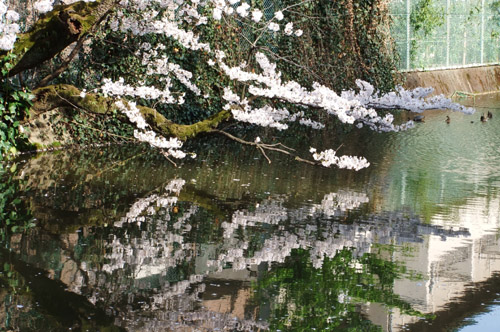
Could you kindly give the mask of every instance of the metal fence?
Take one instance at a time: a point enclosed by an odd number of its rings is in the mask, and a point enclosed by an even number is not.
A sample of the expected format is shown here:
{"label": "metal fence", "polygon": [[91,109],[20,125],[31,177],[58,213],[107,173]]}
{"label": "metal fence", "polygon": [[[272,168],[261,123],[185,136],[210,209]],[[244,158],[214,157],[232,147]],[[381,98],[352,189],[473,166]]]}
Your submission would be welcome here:
{"label": "metal fence", "polygon": [[431,4],[431,10],[437,17],[430,32],[426,36],[415,22],[415,11],[426,0],[392,0],[390,5],[393,22],[391,32],[400,56],[399,68],[404,70],[451,68],[500,63],[500,46],[499,42],[500,26],[500,13],[495,4],[499,0],[438,0],[426,1],[426,4]]}

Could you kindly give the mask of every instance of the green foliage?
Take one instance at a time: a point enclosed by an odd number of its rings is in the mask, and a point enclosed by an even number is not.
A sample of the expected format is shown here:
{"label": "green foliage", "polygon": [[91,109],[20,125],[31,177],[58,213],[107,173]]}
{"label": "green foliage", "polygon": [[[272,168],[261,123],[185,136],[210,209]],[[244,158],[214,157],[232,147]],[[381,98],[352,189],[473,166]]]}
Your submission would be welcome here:
{"label": "green foliage", "polygon": [[[212,48],[224,50],[229,65],[237,65],[244,61],[248,64],[247,70],[259,71],[252,58],[257,51],[267,53],[272,60],[282,63],[278,69],[289,72],[284,79],[293,79],[305,84],[319,82],[340,91],[354,86],[355,79],[360,78],[372,83],[385,92],[395,86],[395,69],[394,53],[388,43],[389,36],[383,33],[387,11],[381,0],[372,0],[360,3],[354,1],[354,31],[347,31],[344,24],[348,19],[345,14],[349,1],[324,1],[302,3],[299,9],[287,12],[287,19],[297,22],[296,27],[305,30],[305,36],[299,38],[266,32],[260,37],[251,33],[251,29],[234,18],[226,17],[224,23],[211,19],[206,24],[195,27],[195,32],[211,43]],[[149,100],[140,100],[139,104],[154,108],[174,122],[188,124],[202,120],[220,111],[224,105],[221,99],[225,85],[231,87],[237,94],[246,95],[246,85],[233,82],[219,72],[217,67],[207,65],[208,55],[204,51],[194,52],[187,50],[176,41],[161,35],[134,36],[112,30],[106,22],[94,36],[86,51],[82,53],[72,67],[57,82],[71,82],[79,86],[86,86],[89,90],[99,86],[103,78],[118,80],[121,76],[128,82],[142,82],[146,85],[159,87],[160,75],[148,75],[137,50],[145,43],[154,48],[160,45],[168,55],[168,60],[193,74],[193,81],[205,94],[198,97],[173,77],[171,90],[185,94],[185,103],[181,105],[166,105]],[[279,8],[300,4],[298,0],[286,0],[279,3]],[[267,8],[270,2],[254,1],[252,5]],[[350,45],[345,43],[348,32],[355,38]],[[271,19],[274,9],[265,10],[266,19]],[[208,6],[203,9],[209,18],[212,9]],[[257,40],[254,46],[249,43]]]}
{"label": "green foliage", "polygon": [[[151,75],[143,65],[141,56],[136,52],[144,43],[149,44],[153,48],[160,45],[168,55],[169,61],[194,74],[192,81],[205,93],[209,93],[212,97],[198,96],[188,89],[175,78],[172,78],[172,90],[184,95],[185,103],[181,105],[172,105],[159,103],[155,100],[139,100],[138,104],[155,109],[174,122],[184,124],[190,124],[204,119],[221,111],[223,106],[221,99],[224,87],[233,85],[229,79],[223,77],[220,72],[206,63],[209,58],[205,52],[194,52],[187,50],[176,41],[164,36],[152,34],[141,36],[135,36],[112,30],[108,24],[103,24],[92,40],[86,51],[81,53],[78,60],[73,63],[72,67],[57,80],[58,83],[69,82],[78,86],[85,86],[88,90],[101,86],[103,77],[118,80],[121,76],[127,82],[135,82],[139,81],[148,86],[155,86],[161,88],[161,75]],[[216,21],[212,21],[208,24],[199,26],[196,32],[206,36],[215,47],[227,50],[228,58],[237,59],[244,54],[240,47],[238,36],[239,27],[231,25],[222,25]]]}
{"label": "green foliage", "polygon": [[54,114],[50,120],[56,132],[62,139],[69,134],[70,142],[66,141],[68,143],[82,145],[113,143],[118,143],[129,140],[133,135],[133,127],[126,122],[122,121],[122,115],[115,111],[106,115],[98,115],[89,113],[82,109],[77,109],[66,112],[62,112],[58,114]]}
{"label": "green foliage", "polygon": [[500,1],[496,0],[498,1],[494,1],[490,4],[490,8],[494,14],[493,16],[492,14],[492,19],[494,26],[494,27],[491,32],[492,38],[496,38],[500,37]]}
{"label": "green foliage", "polygon": [[274,267],[258,281],[256,296],[261,304],[266,299],[271,305],[270,330],[293,331],[327,331],[380,331],[381,327],[375,325],[360,314],[357,303],[368,302],[381,303],[389,307],[399,308],[402,312],[411,315],[422,316],[422,314],[412,309],[410,304],[402,300],[393,290],[394,280],[406,273],[406,269],[397,263],[385,260],[373,254],[365,254],[361,257],[356,257],[351,249],[340,249],[332,259],[326,257],[321,268],[314,268],[311,263],[309,250],[295,250],[285,263]]}
{"label": "green foliage", "polygon": [[6,241],[11,234],[21,232],[33,226],[34,226],[31,214],[24,201],[19,196],[22,194],[21,187],[23,181],[15,178],[17,170],[17,164],[14,163],[8,167],[4,165],[0,164],[0,242],[5,246]]}
{"label": "green foliage", "polygon": [[[355,79],[361,79],[369,82],[382,91],[387,91],[393,89],[398,80],[395,72],[397,60],[397,54],[394,50],[388,24],[390,20],[385,2],[380,0],[358,1],[347,0],[333,1],[312,1],[301,5],[300,10],[292,10],[287,18],[295,22],[294,27],[302,29],[304,33],[300,38],[282,35],[276,40],[277,55],[285,60],[279,62],[280,69],[285,73],[287,78],[308,84],[319,82],[339,92],[346,89],[355,88]],[[283,7],[296,4],[301,1],[286,0],[282,2]]]}
{"label": "green foliage", "polygon": [[412,11],[410,15],[410,23],[414,33],[420,36],[426,37],[430,35],[434,29],[444,24],[444,10],[442,7],[438,7],[434,4],[434,0],[420,0]]}
{"label": "green foliage", "polygon": [[413,37],[411,41],[410,55],[411,61],[415,61],[416,56],[416,52],[418,48],[418,43],[427,38],[439,27],[444,24],[444,9],[441,7],[437,7],[432,0],[420,0],[412,10],[410,16],[410,23],[413,33]]}
{"label": "green foliage", "polygon": [[16,84],[11,80],[6,78],[6,74],[13,65],[9,62],[15,57],[12,53],[3,57],[0,63],[1,69],[0,96],[0,160],[2,160],[4,155],[14,155],[21,148],[27,145],[26,137],[22,131],[21,123],[25,118],[29,116],[29,110],[32,104],[32,100],[34,97],[30,92]]}

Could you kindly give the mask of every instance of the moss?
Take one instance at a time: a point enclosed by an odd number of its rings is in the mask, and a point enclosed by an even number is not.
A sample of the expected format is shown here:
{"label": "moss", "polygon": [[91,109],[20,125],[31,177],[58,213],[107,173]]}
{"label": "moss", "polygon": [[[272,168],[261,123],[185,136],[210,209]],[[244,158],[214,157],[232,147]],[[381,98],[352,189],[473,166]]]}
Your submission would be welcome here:
{"label": "moss", "polygon": [[138,106],[139,110],[149,124],[155,129],[164,135],[172,135],[182,140],[186,140],[204,132],[209,132],[216,127],[222,122],[230,118],[232,113],[224,110],[202,121],[189,125],[182,125],[174,123],[166,118],[155,110],[147,107]]}
{"label": "moss", "polygon": [[109,114],[117,109],[114,105],[114,100],[110,98],[106,98],[98,95],[89,93],[84,98],[80,98],[81,90],[71,85],[63,84],[56,85],[52,85],[36,89],[32,92],[36,95],[36,99],[32,109],[35,115],[58,107],[75,107],[75,106],[95,114]]}
{"label": "moss", "polygon": [[32,143],[30,148],[26,151],[35,150],[44,150],[48,149],[59,148],[63,146],[63,145],[61,142],[55,141],[48,144],[42,144],[38,142],[34,142]]}
{"label": "moss", "polygon": [[92,110],[94,112],[100,114],[105,114],[113,112],[116,108],[112,102],[103,97],[96,95],[86,95],[80,103],[84,109]]}
{"label": "moss", "polygon": [[32,144],[36,151],[37,150],[41,150],[45,149],[45,146],[43,144],[36,142],[35,142]]}
{"label": "moss", "polygon": [[[80,97],[81,91],[72,85],[60,84],[40,88],[33,91],[36,97],[31,113],[34,118],[38,114],[43,113],[56,108],[73,108],[77,107],[91,113],[100,114],[112,114],[118,110],[115,104],[115,99],[101,96],[91,93],[87,93],[84,98]],[[209,132],[223,122],[231,117],[231,111],[224,110],[202,121],[189,125],[183,125],[177,124],[166,118],[154,109],[142,106],[137,107],[149,125],[155,130],[165,136],[174,136],[182,140],[186,140],[204,132]],[[121,121],[128,121],[127,117],[123,115]],[[126,106],[128,101],[122,100]]]}
{"label": "moss", "polygon": [[[11,62],[13,67],[8,74],[9,77],[28,69],[33,68],[45,61],[52,58],[65,48],[75,41],[82,35],[89,31],[99,18],[99,14],[103,11],[99,8],[104,2],[107,6],[109,1],[102,0],[94,2],[79,2],[72,4],[55,6],[53,10],[37,21],[33,27],[27,33],[19,34],[13,50],[9,51],[17,56]],[[61,19],[63,17],[69,19],[73,22],[79,22],[79,33],[72,33],[68,27],[68,23]],[[0,52],[0,57],[7,56],[8,52]]]}

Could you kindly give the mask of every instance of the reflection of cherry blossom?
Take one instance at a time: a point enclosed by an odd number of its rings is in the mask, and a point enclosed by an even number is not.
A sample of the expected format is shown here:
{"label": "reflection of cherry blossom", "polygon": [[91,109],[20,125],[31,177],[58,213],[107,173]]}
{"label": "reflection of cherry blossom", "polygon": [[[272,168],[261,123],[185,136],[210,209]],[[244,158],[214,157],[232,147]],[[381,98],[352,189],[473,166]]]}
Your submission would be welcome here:
{"label": "reflection of cherry blossom", "polygon": [[181,179],[175,179],[170,181],[165,188],[167,194],[161,196],[156,194],[137,200],[131,207],[124,217],[115,223],[115,226],[120,227],[123,223],[128,222],[141,222],[146,219],[141,215],[145,210],[147,215],[152,215],[156,212],[154,206],[159,207],[168,207],[174,205],[177,201],[177,196],[171,196],[168,194],[173,194],[178,195],[180,191],[185,183],[185,180]]}
{"label": "reflection of cherry blossom", "polygon": [[[165,324],[173,331],[182,331],[186,329],[246,331],[269,328],[266,323],[234,316],[230,312],[221,313],[201,306],[200,301],[211,294],[206,294],[214,279],[220,278],[229,268],[234,272],[258,271],[257,266],[263,263],[273,264],[284,262],[294,249],[302,248],[308,250],[313,268],[320,268],[326,256],[332,258],[342,249],[349,248],[356,258],[370,251],[373,243],[394,244],[394,233],[400,236],[422,232],[442,234],[430,225],[424,230],[422,225],[414,220],[404,222],[402,215],[364,217],[364,221],[345,224],[337,223],[333,217],[341,216],[350,210],[358,208],[369,200],[364,194],[346,190],[327,194],[318,204],[310,204],[295,208],[286,208],[287,197],[283,195],[269,198],[249,208],[235,211],[228,221],[222,222],[223,236],[221,240],[208,243],[197,243],[189,232],[193,223],[198,221],[202,208],[194,204],[183,202],[181,211],[173,213],[171,204],[158,202],[169,202],[179,194],[185,182],[181,179],[175,179],[165,186],[165,195],[155,194],[135,202],[125,218],[114,224],[115,234],[107,237],[102,248],[104,262],[95,264],[90,261],[75,265],[74,277],[69,279],[68,288],[87,297],[92,303],[115,308],[116,324],[123,324],[130,331],[164,331]],[[362,269],[362,265],[353,260],[352,268]],[[213,294],[214,301],[225,300]]]}
{"label": "reflection of cherry blossom", "polygon": [[339,215],[339,213],[345,212],[348,210],[352,210],[358,208],[361,204],[369,202],[369,198],[363,193],[359,193],[341,191],[337,193],[332,193],[325,195],[322,201],[320,206],[315,205],[312,209],[312,215],[316,212],[320,212],[327,216],[332,216]]}

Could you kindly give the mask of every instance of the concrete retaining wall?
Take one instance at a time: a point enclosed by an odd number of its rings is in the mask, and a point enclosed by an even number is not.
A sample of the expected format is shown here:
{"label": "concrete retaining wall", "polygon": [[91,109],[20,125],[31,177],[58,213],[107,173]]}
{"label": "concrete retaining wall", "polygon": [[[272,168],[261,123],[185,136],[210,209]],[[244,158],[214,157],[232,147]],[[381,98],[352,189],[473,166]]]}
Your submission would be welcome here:
{"label": "concrete retaining wall", "polygon": [[500,92],[500,66],[485,66],[481,67],[477,67],[428,71],[418,71],[405,73],[406,81],[405,88],[414,88],[419,86],[426,87],[432,87],[436,90],[434,94],[443,94],[449,98],[456,91],[471,93]]}

